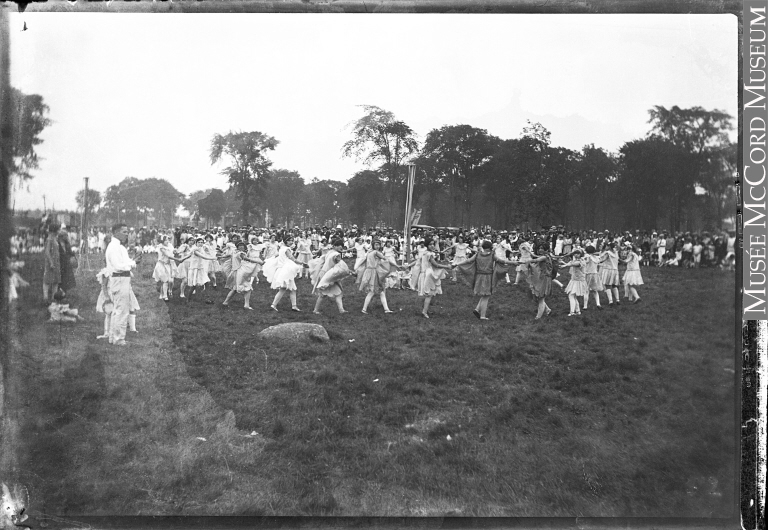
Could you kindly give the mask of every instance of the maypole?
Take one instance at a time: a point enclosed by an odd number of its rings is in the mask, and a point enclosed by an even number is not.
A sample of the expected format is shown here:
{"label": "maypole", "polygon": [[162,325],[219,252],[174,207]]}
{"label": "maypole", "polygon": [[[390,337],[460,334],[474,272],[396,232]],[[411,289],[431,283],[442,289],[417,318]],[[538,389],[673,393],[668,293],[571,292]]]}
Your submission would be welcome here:
{"label": "maypole", "polygon": [[413,188],[415,179],[415,172],[416,166],[413,164],[408,164],[407,194],[406,198],[405,209],[404,234],[404,242],[405,248],[404,257],[404,261],[410,261],[411,252],[410,243],[411,221],[412,217],[411,213]]}

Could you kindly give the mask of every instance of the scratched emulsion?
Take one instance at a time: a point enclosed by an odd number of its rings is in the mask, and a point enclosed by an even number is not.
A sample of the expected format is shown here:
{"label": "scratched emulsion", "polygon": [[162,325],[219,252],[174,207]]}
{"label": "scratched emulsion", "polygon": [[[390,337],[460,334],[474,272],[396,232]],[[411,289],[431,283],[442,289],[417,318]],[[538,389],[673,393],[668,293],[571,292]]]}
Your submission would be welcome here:
{"label": "scratched emulsion", "polygon": [[765,367],[766,339],[768,335],[766,331],[767,321],[744,320],[742,324],[742,339],[743,343],[741,369],[741,519],[745,528],[760,528],[758,521],[764,519],[765,443],[765,419],[764,415],[765,387]]}
{"label": "scratched emulsion", "polygon": [[762,522],[760,526],[764,527],[766,480],[766,444],[768,440],[766,436],[766,406],[767,402],[766,389],[768,382],[768,343],[768,321],[762,320],[758,322],[757,347],[756,391],[757,405],[757,460],[756,464],[757,470],[757,489],[756,493],[757,507],[757,513],[762,515]]}

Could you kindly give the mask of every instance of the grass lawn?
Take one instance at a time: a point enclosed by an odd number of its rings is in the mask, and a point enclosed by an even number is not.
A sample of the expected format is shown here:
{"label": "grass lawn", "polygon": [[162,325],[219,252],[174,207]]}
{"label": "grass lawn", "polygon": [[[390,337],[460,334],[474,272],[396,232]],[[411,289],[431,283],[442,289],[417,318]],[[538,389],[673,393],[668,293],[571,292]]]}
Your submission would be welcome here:
{"label": "grass lawn", "polygon": [[[152,258],[132,284],[142,307],[129,349],[118,349],[95,340],[103,321],[93,309],[98,288],[93,275],[81,277],[76,300],[88,322],[67,328],[42,323],[46,315],[38,292],[42,266],[31,261],[23,275],[33,283],[15,310],[16,347],[12,367],[35,392],[13,398],[21,424],[16,460],[18,480],[30,486],[31,508],[61,514],[152,514],[466,516],[730,517],[735,506],[736,464],[734,274],[709,270],[643,269],[642,302],[568,318],[568,298],[558,290],[550,301],[554,316],[535,322],[535,306],[521,288],[503,285],[491,299],[488,322],[480,322],[470,313],[476,302],[468,286],[444,282],[444,295],[434,298],[429,321],[420,316],[421,300],[411,291],[388,291],[391,315],[384,315],[376,297],[367,316],[360,313],[364,296],[346,281],[345,315],[338,315],[334,303],[326,300],[321,317],[310,314],[314,303],[307,280],[298,280],[300,313],[293,313],[286,298],[277,314],[269,309],[274,292],[261,280],[250,301],[255,311],[243,311],[240,296],[223,308],[224,290],[209,290],[192,303],[159,301],[150,277]],[[258,332],[268,326],[293,321],[322,323],[332,342],[292,346],[260,340]]]}

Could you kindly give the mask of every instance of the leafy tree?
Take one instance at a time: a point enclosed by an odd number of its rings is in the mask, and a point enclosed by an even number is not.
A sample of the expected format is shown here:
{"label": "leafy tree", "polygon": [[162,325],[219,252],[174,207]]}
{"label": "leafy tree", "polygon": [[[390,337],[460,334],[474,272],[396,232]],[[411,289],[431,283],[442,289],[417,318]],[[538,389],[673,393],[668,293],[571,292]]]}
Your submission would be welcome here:
{"label": "leafy tree", "polygon": [[197,211],[198,207],[198,202],[209,195],[213,189],[209,188],[210,189],[200,190],[190,193],[182,202],[182,206],[192,214]]}
{"label": "leafy tree", "polygon": [[101,203],[102,199],[101,193],[99,191],[92,189],[88,189],[87,194],[85,189],[80,189],[76,195],[76,202],[78,206],[78,209],[84,210],[88,216],[97,209]]}
{"label": "leafy tree", "polygon": [[652,135],[647,138],[625,143],[620,150],[621,170],[617,177],[618,197],[624,212],[624,223],[626,227],[639,226],[648,230],[658,227],[660,219],[667,218],[670,222],[669,230],[674,231],[680,221],[675,209],[679,199],[676,193],[681,181],[678,175],[685,174],[690,163],[690,152],[668,140],[657,135]]}
{"label": "leafy tree", "polygon": [[423,218],[430,220],[430,222],[439,224],[438,204],[439,200],[445,189],[442,179],[442,171],[439,163],[432,158],[421,154],[411,162],[416,165],[416,175],[413,192],[413,205],[418,204],[420,199],[423,198]]}
{"label": "leafy tree", "polygon": [[669,110],[662,106],[655,106],[649,111],[650,117],[649,122],[652,126],[651,134],[657,134],[692,153],[701,154],[710,149],[718,149],[723,145],[729,143],[727,131],[732,130],[732,116],[718,110],[708,111],[698,106],[688,109],[684,109],[674,106]]}
{"label": "leafy tree", "polygon": [[225,203],[225,212],[224,214],[225,224],[232,225],[239,214],[241,201],[237,197],[235,191],[231,186],[224,191]]}
{"label": "leafy tree", "polygon": [[377,223],[380,219],[382,205],[381,200],[384,184],[378,172],[369,170],[365,170],[357,173],[347,182],[350,219],[352,222],[361,226],[371,226]]}
{"label": "leafy tree", "polygon": [[483,173],[483,186],[485,197],[494,205],[497,223],[501,226],[539,220],[539,217],[560,217],[554,211],[558,205],[565,205],[562,194],[570,187],[565,181],[570,173],[563,174],[554,169],[559,165],[554,161],[561,155],[568,158],[562,148],[550,148],[550,132],[540,123],[531,124],[530,120],[518,139],[496,140],[493,153]]}
{"label": "leafy tree", "polygon": [[[133,177],[126,177],[118,184],[108,187],[104,195],[104,208],[108,214],[110,219],[120,222],[127,222],[127,208],[132,205],[134,214],[137,214],[137,197],[140,179]],[[134,216],[134,222],[137,217]]]}
{"label": "leafy tree", "polygon": [[104,208],[112,219],[132,224],[136,226],[147,223],[149,212],[153,213],[158,221],[169,227],[173,222],[173,217],[184,196],[167,181],[163,179],[152,178],[143,180],[133,177],[127,177],[118,184],[111,186],[106,190],[104,198]]}
{"label": "leafy tree", "polygon": [[219,189],[212,189],[206,197],[198,200],[198,214],[210,222],[217,223],[220,221],[226,210],[227,203],[225,195],[223,191]]}
{"label": "leafy tree", "polygon": [[319,180],[315,178],[304,188],[304,197],[303,206],[309,225],[324,225],[328,223],[335,224],[346,217],[345,213],[347,209],[347,183],[331,180]]}
{"label": "leafy tree", "polygon": [[226,135],[215,134],[212,139],[210,149],[210,160],[212,165],[225,158],[232,164],[220,172],[226,175],[241,204],[242,224],[248,224],[249,216],[256,206],[258,199],[263,198],[265,187],[269,177],[269,169],[272,163],[267,157],[267,151],[274,150],[279,143],[275,138],[257,131],[251,132],[230,132]]}
{"label": "leafy tree", "polygon": [[696,185],[702,186],[711,195],[722,192],[722,184],[718,181],[732,178],[727,158],[729,144],[728,131],[733,129],[731,116],[720,110],[709,111],[699,106],[684,109],[674,106],[670,109],[660,106],[654,106],[649,112],[650,117],[649,122],[652,126],[650,135],[657,135],[669,141],[686,153],[686,164],[673,178],[673,184],[670,191],[672,195],[672,229],[677,229],[681,227],[683,212],[691,201],[694,195]]}
{"label": "leafy tree", "polygon": [[720,228],[726,211],[736,212],[736,203],[733,183],[736,179],[738,171],[738,164],[737,159],[738,145],[728,141],[715,148],[708,150],[706,161],[700,176],[700,184],[706,191],[714,210],[714,219],[709,228]]}
{"label": "leafy tree", "polygon": [[549,147],[544,151],[542,176],[536,188],[535,200],[538,214],[537,223],[553,224],[559,221],[563,224],[567,224],[567,217],[569,193],[574,181],[577,170],[579,157],[578,153],[563,147]]}
{"label": "leafy tree", "polygon": [[301,203],[300,199],[303,194],[305,184],[303,179],[298,172],[282,169],[270,171],[270,177],[268,185],[267,183],[265,204],[269,209],[272,215],[270,216],[279,224],[284,224],[287,228],[299,213],[301,207]]}
{"label": "leafy tree", "polygon": [[507,226],[516,220],[514,212],[520,212],[520,206],[516,206],[518,202],[522,205],[523,183],[523,171],[520,166],[519,149],[520,139],[503,140],[498,143],[487,168],[484,181],[484,193],[487,199],[494,207],[497,226]]}
{"label": "leafy tree", "polygon": [[14,133],[13,138],[13,157],[10,163],[10,174],[20,183],[33,178],[31,171],[39,168],[40,159],[34,149],[44,141],[39,136],[45,128],[53,123],[47,116],[50,109],[44,102],[43,97],[37,94],[27,95],[15,88],[11,87],[12,114],[11,121]]}
{"label": "leafy tree", "polygon": [[393,113],[371,105],[362,105],[365,115],[352,124],[352,130],[353,138],[344,144],[342,148],[342,156],[361,160],[369,167],[376,163],[380,164],[379,168],[386,185],[386,198],[388,209],[388,223],[393,225],[394,213],[395,192],[402,183],[404,174],[400,169],[404,161],[418,151],[418,144],[414,131],[405,123],[396,119]]}
{"label": "leafy tree", "polygon": [[[480,185],[484,177],[484,171],[498,143],[499,139],[488,134],[486,130],[464,125],[455,125],[434,129],[428,134],[421,154],[440,172],[443,183],[447,183],[454,206],[454,214],[461,214],[461,223],[471,222],[470,217],[474,192]],[[453,218],[454,225],[457,219]]]}
{"label": "leafy tree", "polygon": [[[147,216],[149,212],[153,212],[156,219],[167,226],[172,225],[174,216],[176,211],[184,199],[184,194],[175,189],[175,187],[166,180],[153,177],[140,181],[137,202],[140,211],[144,213],[144,217],[143,224],[147,225]],[[140,224],[137,220],[136,225]]]}
{"label": "leafy tree", "polygon": [[[615,177],[616,167],[616,162],[604,149],[595,147],[593,143],[583,147],[575,172],[575,183],[579,191],[582,204],[583,218],[589,227],[596,228],[596,214],[599,200],[605,202],[607,186],[610,180]],[[635,171],[634,175],[641,175]]]}

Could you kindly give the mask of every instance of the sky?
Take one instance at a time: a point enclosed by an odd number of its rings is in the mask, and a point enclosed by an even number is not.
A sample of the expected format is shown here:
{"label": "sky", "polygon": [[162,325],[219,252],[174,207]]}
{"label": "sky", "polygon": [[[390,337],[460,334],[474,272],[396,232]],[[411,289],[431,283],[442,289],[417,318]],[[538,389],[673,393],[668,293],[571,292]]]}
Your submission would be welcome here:
{"label": "sky", "polygon": [[649,132],[648,110],[655,106],[715,109],[737,116],[737,19],[731,15],[650,15],[269,14],[167,14],[37,13],[11,14],[11,84],[23,92],[43,95],[54,123],[43,131],[37,151],[42,160],[34,178],[12,195],[16,210],[44,207],[75,210],[75,195],[89,176],[89,187],[103,192],[126,177],[166,179],[183,193],[229,186],[220,172],[227,164],[210,164],[209,149],[212,136],[233,131],[258,131],[274,137],[281,143],[269,155],[275,169],[295,170],[308,182],[313,178],[345,181],[366,166],[341,156],[342,144],[351,138],[350,125],[364,114],[360,105],[374,105],[392,112],[424,139],[430,130],[447,125],[468,124],[505,139],[519,137],[528,120],[542,123],[551,133],[551,144],[577,150],[590,143],[612,152]]}

